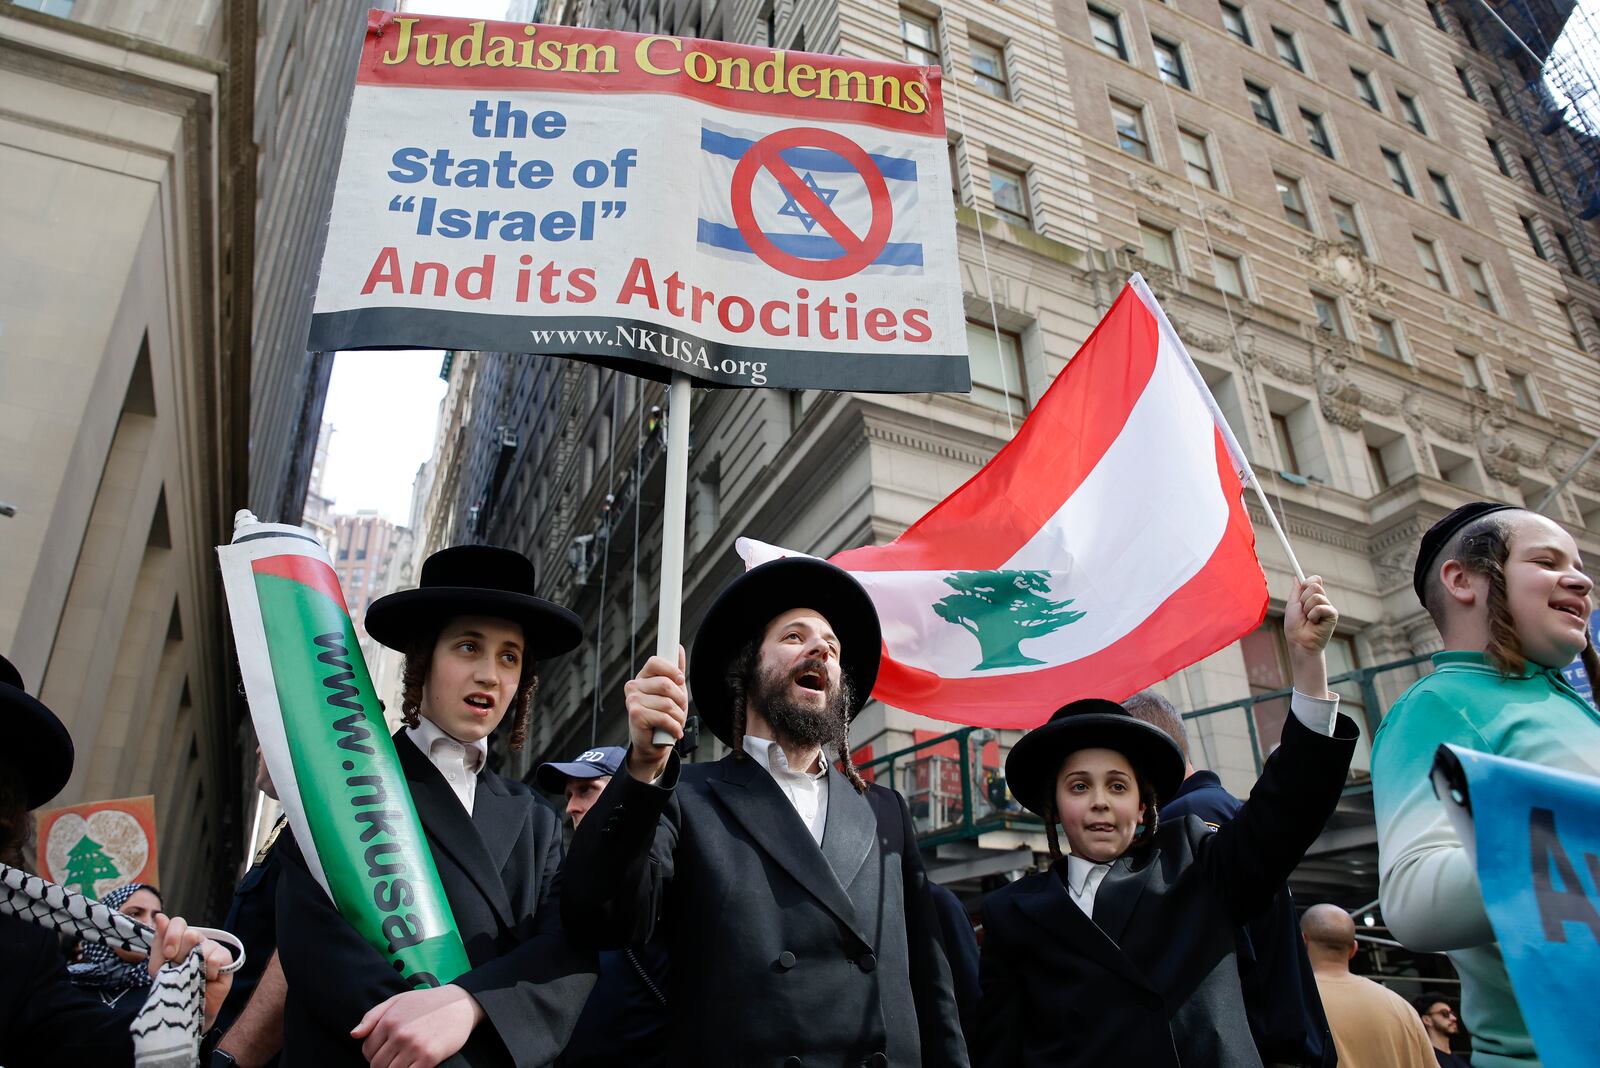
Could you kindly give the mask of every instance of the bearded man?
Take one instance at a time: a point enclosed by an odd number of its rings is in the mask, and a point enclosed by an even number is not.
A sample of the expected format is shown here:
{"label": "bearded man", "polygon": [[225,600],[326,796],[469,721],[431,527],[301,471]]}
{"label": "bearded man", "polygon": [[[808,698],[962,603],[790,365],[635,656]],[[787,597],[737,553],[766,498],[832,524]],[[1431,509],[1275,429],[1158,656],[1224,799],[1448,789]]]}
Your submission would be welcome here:
{"label": "bearded man", "polygon": [[[672,962],[668,1004],[673,1016],[667,1039],[673,1063],[787,1066],[965,1066],[967,1059],[937,921],[906,804],[896,792],[863,783],[849,761],[848,723],[872,692],[882,641],[874,606],[858,582],[836,567],[811,558],[789,558],[752,568],[718,595],[697,633],[687,681],[681,663],[653,656],[625,689],[631,742],[626,761],[574,834],[564,876],[563,917],[569,935],[606,949],[661,938]],[[656,729],[680,738],[688,707],[688,683],[702,721],[732,751],[710,764],[682,764],[671,747],[652,744]]]}

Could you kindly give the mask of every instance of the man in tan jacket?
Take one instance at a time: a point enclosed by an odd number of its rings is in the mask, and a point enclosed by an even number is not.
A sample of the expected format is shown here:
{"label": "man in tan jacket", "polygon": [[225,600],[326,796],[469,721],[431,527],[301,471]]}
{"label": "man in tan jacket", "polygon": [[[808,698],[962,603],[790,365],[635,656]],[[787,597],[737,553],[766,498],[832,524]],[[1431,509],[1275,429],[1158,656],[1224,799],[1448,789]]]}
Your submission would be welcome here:
{"label": "man in tan jacket", "polygon": [[1333,1038],[1341,1068],[1436,1068],[1432,1048],[1419,1018],[1406,999],[1369,979],[1349,973],[1349,962],[1357,950],[1354,921],[1348,912],[1329,903],[1312,906],[1302,918],[1301,927],[1317,985]]}

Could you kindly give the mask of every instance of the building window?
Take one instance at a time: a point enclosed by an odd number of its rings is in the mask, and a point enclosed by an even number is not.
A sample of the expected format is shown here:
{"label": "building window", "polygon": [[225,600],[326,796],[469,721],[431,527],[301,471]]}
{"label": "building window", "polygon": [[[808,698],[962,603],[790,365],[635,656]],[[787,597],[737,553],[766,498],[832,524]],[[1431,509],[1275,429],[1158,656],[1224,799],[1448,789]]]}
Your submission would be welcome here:
{"label": "building window", "polygon": [[1464,383],[1470,389],[1485,390],[1485,379],[1479,357],[1457,350],[1458,367]]}
{"label": "building window", "polygon": [[1532,249],[1537,257],[1548,261],[1549,257],[1539,236],[1533,219],[1526,215],[1519,215],[1523,227]]}
{"label": "building window", "polygon": [[1351,32],[1350,24],[1343,7],[1341,0],[1325,0],[1325,9],[1330,23],[1337,28],[1347,33]]}
{"label": "building window", "polygon": [[1370,74],[1353,67],[1350,70],[1358,97],[1371,108],[1381,112],[1382,108],[1375,84]]}
{"label": "building window", "polygon": [[1420,133],[1427,135],[1428,130],[1418,103],[1415,97],[1405,93],[1396,91],[1396,96],[1404,121]]}
{"label": "building window", "polygon": [[1420,264],[1431,285],[1435,288],[1445,292],[1450,292],[1434,241],[1414,234],[1414,243]]}
{"label": "building window", "polygon": [[1277,190],[1286,220],[1300,228],[1308,231],[1312,229],[1306,210],[1299,180],[1285,175],[1280,172],[1274,172]]}
{"label": "building window", "polygon": [[997,213],[1005,220],[1017,226],[1031,230],[1033,226],[1027,180],[1024,173],[1002,165],[990,163],[990,183],[992,199]]}
{"label": "building window", "polygon": [[1380,492],[1389,488],[1392,484],[1381,448],[1369,443],[1366,447],[1369,471],[1375,488]]}
{"label": "building window", "polygon": [[1253,47],[1253,41],[1243,9],[1237,5],[1224,1],[1219,3],[1223,26],[1226,32],[1245,45]]}
{"label": "building window", "polygon": [[1492,293],[1485,264],[1463,256],[1464,272],[1477,305],[1487,311],[1498,313],[1497,305]]}
{"label": "building window", "polygon": [[1246,296],[1243,264],[1241,257],[1214,251],[1213,256],[1214,277],[1217,288],[1224,293],[1241,298]]}
{"label": "building window", "polygon": [[1438,0],[1426,0],[1426,5],[1433,22],[1437,29],[1443,32],[1449,32],[1449,27],[1445,20]]}
{"label": "building window", "polygon": [[1026,416],[1027,406],[1023,378],[1020,337],[1006,330],[997,331],[988,324],[968,321],[966,325],[972,386],[970,399],[988,408],[1008,413],[1015,417]]}
{"label": "building window", "polygon": [[1492,157],[1499,171],[1503,176],[1512,177],[1512,173],[1507,162],[1500,142],[1496,139],[1491,137],[1486,139]]}
{"label": "building window", "polygon": [[1169,270],[1176,271],[1178,267],[1176,241],[1172,230],[1154,224],[1141,222],[1140,227],[1142,255],[1145,260]]}
{"label": "building window", "polygon": [[1356,205],[1352,202],[1346,201],[1336,197],[1330,197],[1330,206],[1339,232],[1344,239],[1354,245],[1364,254],[1369,251],[1359,221]]}
{"label": "building window", "polygon": [[953,198],[956,205],[960,206],[963,202],[961,176],[956,141],[952,140],[948,142],[948,158]]}
{"label": "building window", "polygon": [[1508,375],[1513,400],[1517,407],[1525,411],[1537,413],[1539,411],[1532,381],[1529,375],[1521,372],[1511,371]]}
{"label": "building window", "polygon": [[1180,46],[1176,43],[1153,35],[1152,40],[1157,69],[1161,80],[1170,85],[1186,90],[1191,88]]}
{"label": "building window", "polygon": [[1576,260],[1568,234],[1557,229],[1554,234],[1557,245],[1561,253],[1564,265],[1569,270],[1576,271]]}
{"label": "building window", "polygon": [[1506,118],[1511,118],[1510,109],[1503,86],[1498,83],[1491,83],[1490,88],[1492,98],[1499,113]]}
{"label": "building window", "polygon": [[1147,161],[1153,159],[1142,112],[1139,107],[1113,98],[1110,102],[1111,112],[1119,146],[1125,152]]}
{"label": "building window", "polygon": [[1457,19],[1460,34],[1469,46],[1475,50],[1481,50],[1470,20],[1466,19]]}
{"label": "building window", "polygon": [[1576,309],[1573,304],[1566,302],[1560,302],[1574,346],[1581,351],[1587,351],[1587,346],[1584,341]]}
{"label": "building window", "polygon": [[1404,360],[1398,325],[1392,320],[1373,314],[1371,320],[1374,330],[1377,352],[1389,358],[1397,361]]}
{"label": "building window", "polygon": [[1390,34],[1385,24],[1369,17],[1367,23],[1373,43],[1379,50],[1391,57],[1396,57],[1396,52]]}
{"label": "building window", "polygon": [[1011,96],[1003,47],[973,37],[970,42],[972,64],[978,88],[989,95],[1002,100],[1010,100]]}
{"label": "building window", "polygon": [[1185,128],[1179,128],[1180,149],[1185,165],[1185,170],[1190,181],[1214,190],[1220,189],[1209,150],[1208,140],[1205,135]]}
{"label": "building window", "polygon": [[1323,115],[1302,106],[1300,112],[1308,142],[1323,155],[1331,159],[1336,158]]}
{"label": "building window", "polygon": [[1457,75],[1465,96],[1474,101],[1478,101],[1479,98],[1472,81],[1466,69],[1460,66],[1456,66],[1455,71]]}
{"label": "building window", "polygon": [[1270,420],[1283,471],[1293,474],[1300,474],[1298,460],[1295,451],[1287,416],[1279,413],[1271,413]]}
{"label": "building window", "polygon": [[1463,217],[1455,197],[1448,177],[1440,172],[1429,170],[1429,176],[1439,207],[1452,217],[1459,220]]}
{"label": "building window", "polygon": [[1344,338],[1346,335],[1336,298],[1312,291],[1313,303],[1319,329],[1326,331],[1337,337]]}
{"label": "building window", "polygon": [[1305,69],[1295,37],[1291,32],[1275,25],[1271,30],[1276,52],[1280,59],[1298,71],[1303,73]]}
{"label": "building window", "polygon": [[1095,48],[1101,53],[1126,62],[1128,55],[1118,15],[1100,8],[1089,6],[1088,11],[1091,32]]}
{"label": "building window", "polygon": [[762,15],[764,45],[769,48],[777,47],[776,22],[775,3],[769,1]]}
{"label": "building window", "polygon": [[1536,193],[1543,195],[1548,195],[1548,191],[1542,180],[1537,167],[1532,157],[1527,154],[1520,154],[1524,172],[1528,178],[1530,184]]}
{"label": "building window", "polygon": [[942,66],[938,42],[938,33],[935,21],[917,13],[902,9],[900,14],[903,51],[906,62],[926,66]]}
{"label": "building window", "polygon": [[1276,133],[1281,133],[1281,128],[1268,88],[1246,80],[1245,85],[1251,110],[1258,124]]}
{"label": "building window", "polygon": [[1395,190],[1409,197],[1415,195],[1402,157],[1397,151],[1381,146],[1381,151],[1384,161],[1386,171]]}

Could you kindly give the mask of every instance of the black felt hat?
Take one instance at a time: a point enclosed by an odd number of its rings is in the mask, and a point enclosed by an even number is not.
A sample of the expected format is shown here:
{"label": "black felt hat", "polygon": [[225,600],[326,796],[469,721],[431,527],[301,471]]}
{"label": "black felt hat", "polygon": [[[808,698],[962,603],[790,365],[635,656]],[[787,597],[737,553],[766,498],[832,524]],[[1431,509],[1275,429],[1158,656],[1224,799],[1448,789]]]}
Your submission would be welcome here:
{"label": "black felt hat", "polygon": [[1413,586],[1419,602],[1425,602],[1426,580],[1432,571],[1438,556],[1453,536],[1470,523],[1483,516],[1506,510],[1517,510],[1518,506],[1497,502],[1475,501],[1454,509],[1434,524],[1422,537],[1414,569]]}
{"label": "black felt hat", "polygon": [[1122,753],[1155,794],[1158,805],[1168,800],[1184,781],[1186,762],[1177,744],[1162,730],[1132,716],[1118,703],[1103,699],[1089,698],[1072,702],[1055,712],[1048,722],[1028,732],[1013,747],[1006,761],[1006,778],[1011,791],[1024,806],[1042,818],[1055,795],[1055,783],[1064,760],[1072,752],[1087,748],[1106,748]]}
{"label": "black felt hat", "polygon": [[28,809],[40,808],[58,794],[70,778],[75,760],[75,750],[69,733],[58,717],[39,701],[26,692],[20,674],[10,661],[0,655],[0,726],[14,747],[11,751],[19,757],[12,765],[13,770],[22,777]]}
{"label": "black felt hat", "polygon": [[535,572],[532,563],[519,552],[485,545],[463,545],[440,550],[423,561],[419,588],[389,594],[371,603],[364,618],[367,633],[387,647],[403,650],[415,636],[434,632],[455,616],[476,615],[506,619],[518,623],[524,631],[525,656],[539,661],[572,650],[582,642],[582,623],[572,611],[535,595]]}
{"label": "black felt hat", "polygon": [[851,679],[855,699],[847,714],[853,718],[869,698],[877,677],[881,655],[881,630],[875,606],[860,583],[843,570],[823,560],[809,557],[786,557],[749,569],[721,592],[707,612],[697,632],[689,661],[688,679],[699,717],[715,736],[731,745],[733,708],[726,684],[728,666],[743,644],[760,637],[767,624],[780,613],[797,608],[814,609],[827,620],[839,641],[841,668]]}

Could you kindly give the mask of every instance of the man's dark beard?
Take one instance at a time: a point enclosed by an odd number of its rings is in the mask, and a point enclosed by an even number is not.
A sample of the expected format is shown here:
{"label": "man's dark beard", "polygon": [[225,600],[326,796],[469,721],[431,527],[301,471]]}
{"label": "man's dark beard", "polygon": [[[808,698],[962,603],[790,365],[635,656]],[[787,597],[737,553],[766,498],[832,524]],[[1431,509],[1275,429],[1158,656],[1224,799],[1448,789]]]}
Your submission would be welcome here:
{"label": "man's dark beard", "polygon": [[790,697],[790,688],[798,674],[810,670],[827,679],[826,665],[820,660],[808,660],[786,670],[756,668],[757,677],[751,693],[752,703],[770,725],[778,742],[806,748],[815,746],[828,749],[842,743],[848,735],[847,711],[850,697],[848,680],[842,676],[839,685],[830,691],[822,708],[813,710]]}

